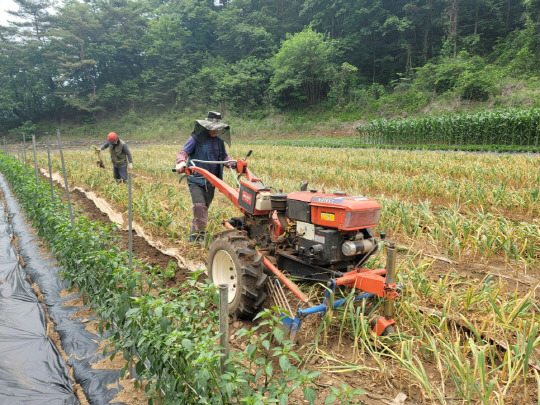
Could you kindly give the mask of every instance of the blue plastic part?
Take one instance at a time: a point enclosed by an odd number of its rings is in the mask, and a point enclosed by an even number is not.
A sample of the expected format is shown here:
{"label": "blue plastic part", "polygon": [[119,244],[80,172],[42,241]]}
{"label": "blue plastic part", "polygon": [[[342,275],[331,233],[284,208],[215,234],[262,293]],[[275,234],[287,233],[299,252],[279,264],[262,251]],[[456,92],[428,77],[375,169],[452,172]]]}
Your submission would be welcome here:
{"label": "blue plastic part", "polygon": [[301,316],[305,316],[321,312],[326,312],[327,307],[325,301],[323,301],[323,303],[319,305],[303,309],[299,309],[297,313]]}
{"label": "blue plastic part", "polygon": [[[322,312],[322,314],[326,313],[328,307],[327,305],[328,299],[327,301],[326,296],[322,304],[308,308],[304,309],[299,309],[298,312],[299,315],[304,316],[310,315],[316,313]],[[364,293],[354,298],[354,301],[358,301],[371,298],[375,296],[374,294],[370,293]],[[333,309],[337,308],[349,299],[344,298],[339,300],[338,300],[333,303]]]}
{"label": "blue plastic part", "polygon": [[292,318],[287,316],[283,313],[281,313],[281,317],[282,317],[281,321],[285,327],[289,330],[293,331],[297,331],[300,327],[301,325],[301,321],[298,317]]}

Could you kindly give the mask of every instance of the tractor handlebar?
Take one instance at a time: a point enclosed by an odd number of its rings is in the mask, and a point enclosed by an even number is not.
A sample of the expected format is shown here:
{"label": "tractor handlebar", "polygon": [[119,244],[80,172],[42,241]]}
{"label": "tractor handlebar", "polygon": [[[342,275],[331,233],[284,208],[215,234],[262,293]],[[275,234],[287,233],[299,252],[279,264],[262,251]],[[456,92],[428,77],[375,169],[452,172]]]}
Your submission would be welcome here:
{"label": "tractor handlebar", "polygon": [[[248,168],[247,157],[251,156],[252,150],[247,153],[246,159],[241,159],[221,161],[210,161],[195,159],[191,160],[191,165],[184,168],[188,170],[188,176],[193,168],[202,169],[195,164],[198,163],[228,165],[231,170],[235,169],[239,176],[245,175],[248,181],[259,181]],[[177,172],[177,169],[172,169],[172,172]],[[237,182],[239,186],[239,184],[237,178]]]}
{"label": "tractor handlebar", "polygon": [[[190,162],[197,163],[216,164],[230,164],[232,163],[236,164],[237,162],[237,160],[218,161],[207,161],[195,159],[194,159]],[[196,166],[196,164],[193,165]]]}
{"label": "tractor handlebar", "polygon": [[[237,160],[217,161],[207,161],[195,159],[190,161],[193,163],[197,163],[216,164],[224,164],[222,165],[229,164],[234,164],[229,167],[236,167],[237,163]],[[172,172],[177,172],[176,168],[174,168],[173,167]],[[197,167],[196,164],[193,164],[194,167]]]}

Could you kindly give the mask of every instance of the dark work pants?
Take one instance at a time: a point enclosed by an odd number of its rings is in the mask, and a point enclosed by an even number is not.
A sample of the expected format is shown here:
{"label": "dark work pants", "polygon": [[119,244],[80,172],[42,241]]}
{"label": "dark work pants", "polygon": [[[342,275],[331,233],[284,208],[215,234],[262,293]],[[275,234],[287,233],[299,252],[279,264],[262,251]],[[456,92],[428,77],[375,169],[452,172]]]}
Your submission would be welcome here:
{"label": "dark work pants", "polygon": [[214,197],[215,187],[209,184],[202,186],[188,181],[188,183],[193,205],[193,219],[190,228],[190,234],[195,233],[200,233],[206,230],[208,218],[208,209]]}
{"label": "dark work pants", "polygon": [[128,178],[127,165],[119,166],[114,166],[113,164],[113,176],[116,181],[121,182],[126,182]]}

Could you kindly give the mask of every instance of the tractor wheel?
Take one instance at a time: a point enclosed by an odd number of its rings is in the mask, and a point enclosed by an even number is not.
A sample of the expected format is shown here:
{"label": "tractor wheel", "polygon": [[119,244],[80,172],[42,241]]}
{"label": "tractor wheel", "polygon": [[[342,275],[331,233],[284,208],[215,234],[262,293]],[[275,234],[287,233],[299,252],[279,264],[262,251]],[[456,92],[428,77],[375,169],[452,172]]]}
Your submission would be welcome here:
{"label": "tractor wheel", "polygon": [[258,309],[262,304],[268,295],[263,291],[269,277],[264,273],[263,256],[257,253],[250,245],[250,241],[245,234],[245,232],[233,230],[224,232],[216,237],[209,247],[208,262],[209,277],[216,286],[223,284],[228,285],[228,292],[229,314],[241,319],[253,319]]}

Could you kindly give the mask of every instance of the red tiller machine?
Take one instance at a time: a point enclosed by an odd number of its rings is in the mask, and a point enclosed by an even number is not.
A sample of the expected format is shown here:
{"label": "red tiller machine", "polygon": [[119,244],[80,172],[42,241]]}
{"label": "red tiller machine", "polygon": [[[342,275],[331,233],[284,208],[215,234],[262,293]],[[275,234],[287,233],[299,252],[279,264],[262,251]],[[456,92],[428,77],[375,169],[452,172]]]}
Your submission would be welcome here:
{"label": "red tiller machine", "polygon": [[[276,192],[269,188],[248,169],[247,157],[251,155],[251,150],[245,159],[215,162],[192,160],[192,166],[185,168],[186,175],[197,175],[203,177],[222,192],[244,215],[223,222],[227,230],[215,236],[209,247],[208,262],[209,276],[215,285],[226,284],[228,288],[229,312],[240,318],[253,318],[267,297],[267,286],[278,305],[290,311],[290,307],[281,286],[287,286],[306,307],[298,309],[295,316],[286,316],[283,321],[294,336],[306,315],[326,312],[330,306],[337,307],[345,303],[346,299],[333,301],[334,290],[341,285],[362,291],[354,300],[376,297],[384,298],[383,314],[372,321],[373,330],[379,335],[391,333],[393,329],[394,301],[400,295],[395,282],[395,245],[387,241],[387,257],[386,268],[372,270],[361,267],[378,249],[378,243],[372,232],[378,221],[381,207],[375,200],[366,197],[349,195],[338,191],[331,193],[307,190],[307,182],[300,190],[286,194]],[[308,298],[289,277],[299,280],[327,283],[328,289],[322,304],[311,306]],[[235,166],[237,176],[237,188],[232,187],[203,168],[197,167],[197,163],[224,164]],[[275,280],[269,282],[269,276],[274,276]]]}

